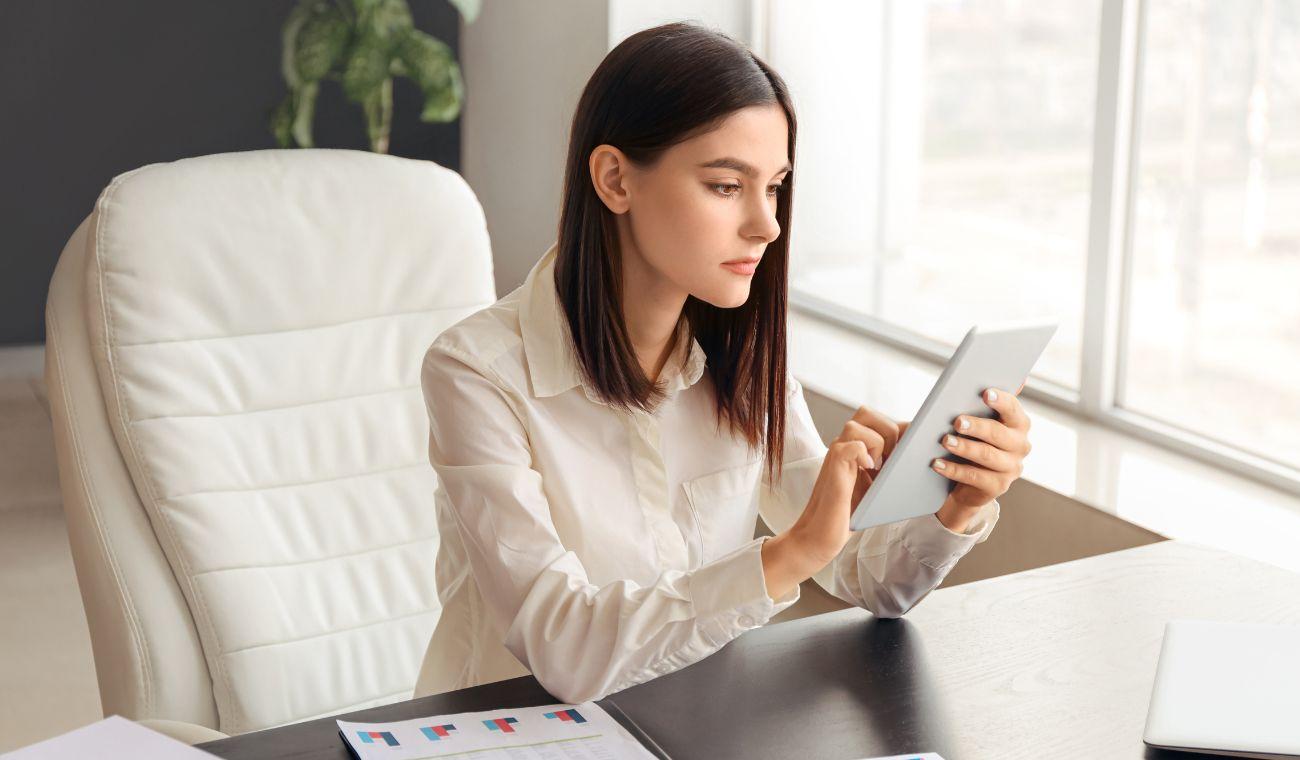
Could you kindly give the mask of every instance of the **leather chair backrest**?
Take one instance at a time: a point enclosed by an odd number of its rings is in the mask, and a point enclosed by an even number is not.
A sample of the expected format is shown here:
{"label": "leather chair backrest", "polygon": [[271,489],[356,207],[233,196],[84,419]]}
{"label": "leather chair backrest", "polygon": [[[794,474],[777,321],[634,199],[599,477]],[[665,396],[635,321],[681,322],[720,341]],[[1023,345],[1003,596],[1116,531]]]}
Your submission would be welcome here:
{"label": "leather chair backrest", "polygon": [[495,301],[490,248],[482,208],[460,175],[431,162],[349,150],[253,150],[148,165],[115,177],[61,254],[47,304],[47,371],[61,481],[77,573],[89,621],[105,713],[193,722],[235,734],[410,697],[440,607],[433,582],[438,544],[419,369],[424,352],[441,330]]}

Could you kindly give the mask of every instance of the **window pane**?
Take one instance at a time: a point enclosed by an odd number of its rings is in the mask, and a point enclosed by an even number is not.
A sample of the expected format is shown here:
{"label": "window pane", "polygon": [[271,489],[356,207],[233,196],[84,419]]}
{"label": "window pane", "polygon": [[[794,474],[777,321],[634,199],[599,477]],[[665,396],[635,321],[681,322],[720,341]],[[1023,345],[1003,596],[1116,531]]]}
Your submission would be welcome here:
{"label": "window pane", "polygon": [[1300,468],[1300,264],[1300,3],[1294,0],[1233,2],[1156,0],[1148,3],[1145,40],[1128,341],[1121,400],[1123,406],[1276,460]]}
{"label": "window pane", "polygon": [[972,0],[968,2],[799,3],[801,19],[777,10],[772,25],[774,63],[789,79],[800,117],[795,218],[792,224],[792,286],[954,345],[973,323],[1034,318],[1056,319],[1061,326],[1034,373],[1071,388],[1078,388],[1099,13],[1098,0]]}

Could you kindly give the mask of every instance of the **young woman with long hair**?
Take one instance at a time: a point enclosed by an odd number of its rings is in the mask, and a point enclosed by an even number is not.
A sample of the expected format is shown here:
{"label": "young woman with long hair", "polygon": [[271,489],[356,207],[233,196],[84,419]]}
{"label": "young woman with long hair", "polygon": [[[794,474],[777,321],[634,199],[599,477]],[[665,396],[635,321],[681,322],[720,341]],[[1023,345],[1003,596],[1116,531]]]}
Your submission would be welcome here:
{"label": "young woman with long hair", "polygon": [[[797,121],[785,83],[768,65],[728,36],[679,22],[637,32],[610,51],[586,84],[572,123],[557,240],[536,263],[522,286],[439,335],[425,356],[421,377],[430,421],[429,457],[439,479],[436,500],[441,537],[436,578],[443,610],[425,657],[416,694],[436,693],[532,672],[553,696],[570,704],[597,698],[695,662],[799,600],[799,584],[812,576],[833,595],[881,616],[899,617],[940,583],[961,556],[990,533],[999,516],[998,496],[1020,475],[1029,423],[1013,392],[986,397],[999,418],[955,422],[953,450],[971,462],[940,470],[958,484],[931,515],[862,531],[850,531],[849,516],[907,425],[865,407],[858,409],[828,448],[820,438],[786,359],[787,274]],[[774,535],[755,535],[759,516]]]}

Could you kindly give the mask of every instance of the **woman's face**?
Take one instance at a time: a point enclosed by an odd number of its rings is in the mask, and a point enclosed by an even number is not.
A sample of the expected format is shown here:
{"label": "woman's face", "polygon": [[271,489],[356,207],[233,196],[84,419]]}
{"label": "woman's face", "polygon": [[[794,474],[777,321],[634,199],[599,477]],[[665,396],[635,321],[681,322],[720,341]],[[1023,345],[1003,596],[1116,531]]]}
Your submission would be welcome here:
{"label": "woman's face", "polygon": [[777,103],[744,108],[730,115],[718,128],[668,148],[651,168],[634,167],[617,149],[603,145],[592,154],[593,176],[604,201],[618,216],[626,277],[661,297],[688,294],[723,309],[739,306],[747,300],[755,264],[727,265],[736,260],[756,261],[781,231],[776,219],[777,189],[789,172],[787,121]]}

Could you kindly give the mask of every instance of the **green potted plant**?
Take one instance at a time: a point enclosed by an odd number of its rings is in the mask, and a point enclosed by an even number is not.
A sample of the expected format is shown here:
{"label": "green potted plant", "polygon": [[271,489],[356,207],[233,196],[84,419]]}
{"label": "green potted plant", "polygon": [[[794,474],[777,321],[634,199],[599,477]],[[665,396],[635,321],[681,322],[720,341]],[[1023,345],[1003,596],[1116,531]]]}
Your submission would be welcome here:
{"label": "green potted plant", "polygon": [[[346,97],[362,106],[371,150],[387,154],[392,115],[392,77],[402,75],[414,81],[423,93],[424,105],[419,119],[426,122],[450,122],[459,115],[465,89],[459,68],[448,45],[414,27],[406,0],[302,0],[291,11],[283,27],[282,72],[290,92],[272,111],[269,125],[280,147],[313,147],[312,126],[315,104],[322,80],[339,80]],[[479,13],[480,0],[448,0],[469,24]]]}

